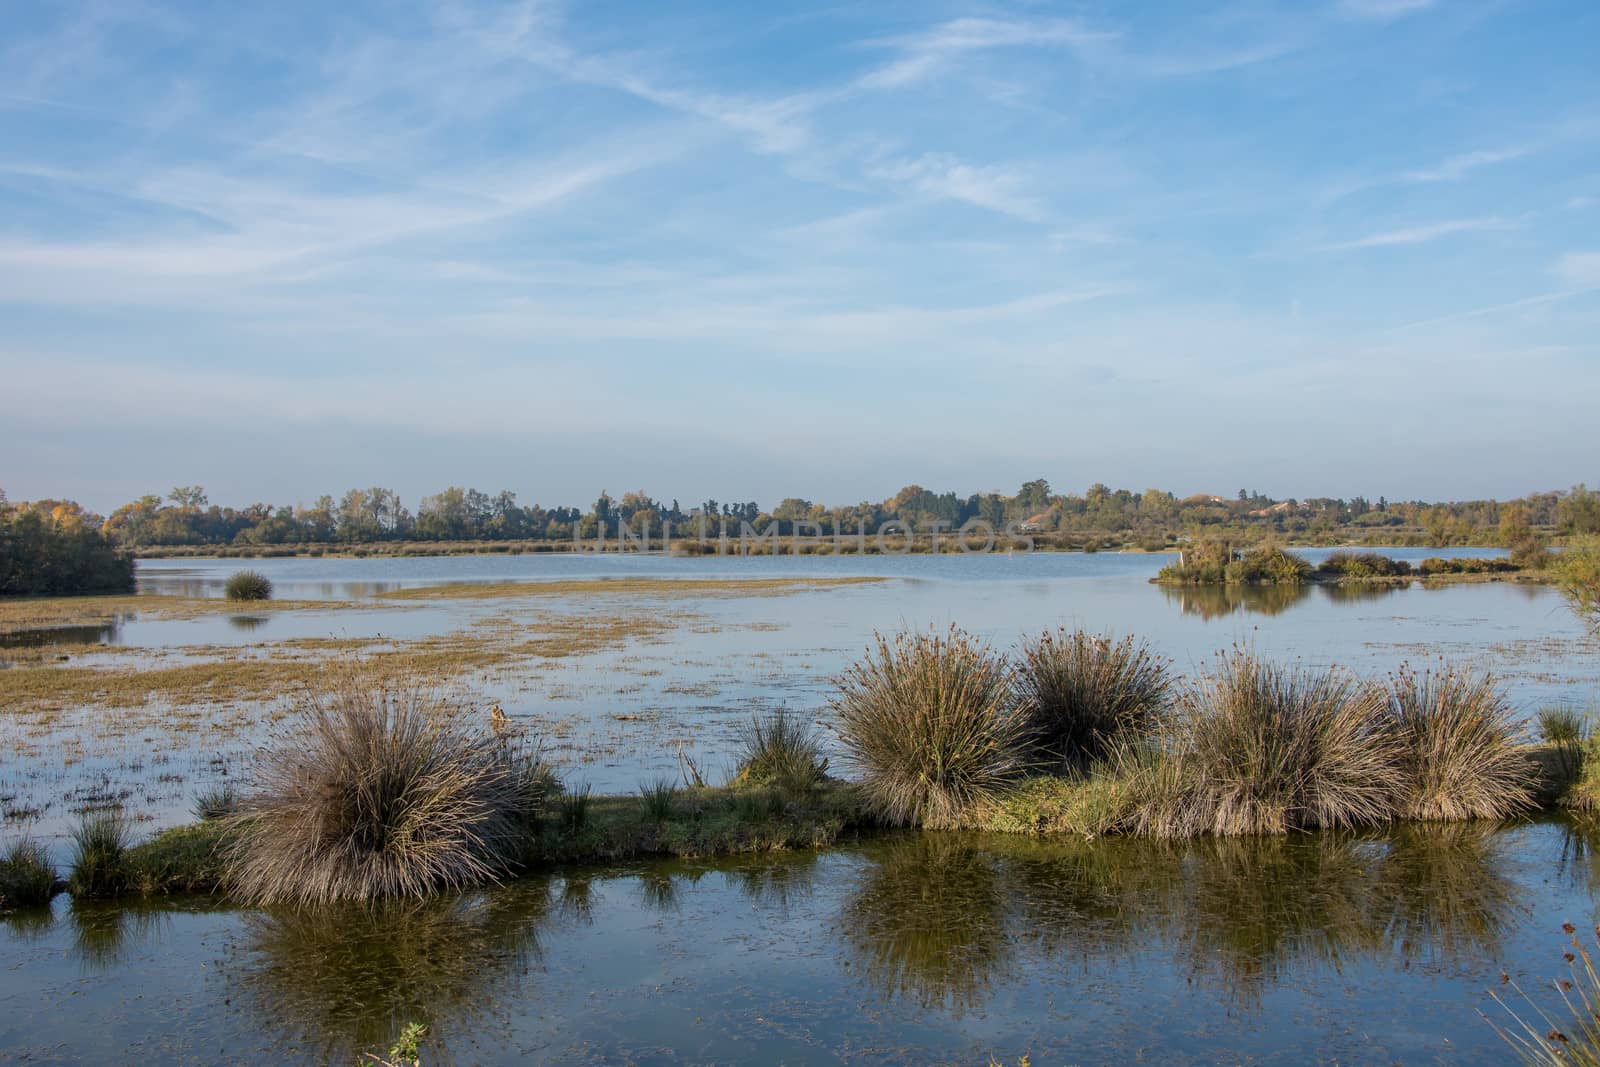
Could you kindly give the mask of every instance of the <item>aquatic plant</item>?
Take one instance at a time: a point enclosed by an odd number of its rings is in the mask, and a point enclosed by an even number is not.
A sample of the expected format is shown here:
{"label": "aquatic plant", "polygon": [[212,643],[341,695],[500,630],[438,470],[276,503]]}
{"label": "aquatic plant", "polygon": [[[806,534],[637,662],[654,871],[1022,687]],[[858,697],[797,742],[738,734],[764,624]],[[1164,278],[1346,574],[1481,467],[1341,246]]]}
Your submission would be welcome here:
{"label": "aquatic plant", "polygon": [[244,570],[233,573],[225,582],[225,596],[229,601],[259,601],[271,599],[272,593],[272,583],[265,576],[254,570]]}
{"label": "aquatic plant", "polygon": [[641,784],[638,791],[641,810],[648,817],[660,823],[671,817],[678,790],[672,778],[658,778]]}
{"label": "aquatic plant", "polygon": [[247,790],[226,820],[229,877],[235,894],[251,902],[325,903],[337,900],[424,896],[434,891],[498,879],[524,858],[544,799],[536,785],[542,778],[536,755],[488,732],[460,701],[422,687],[390,689],[353,677],[305,701],[299,714],[259,755]]}
{"label": "aquatic plant", "polygon": [[1101,758],[1118,737],[1143,735],[1169,707],[1171,684],[1165,664],[1145,643],[1128,636],[1121,639],[1063,628],[1023,642],[1016,677],[1021,702],[1028,714],[1034,744],[1046,760],[1082,768]]}
{"label": "aquatic plant", "polygon": [[80,896],[110,896],[124,891],[130,883],[130,873],[126,859],[131,837],[130,823],[120,811],[101,810],[86,814],[72,833],[74,851],[70,865],[68,883],[70,890]]}
{"label": "aquatic plant", "polygon": [[808,792],[825,778],[828,762],[823,753],[821,739],[805,720],[781,707],[766,714],[753,716],[738,733],[739,755],[733,785],[772,786],[793,794]]}
{"label": "aquatic plant", "polygon": [[1400,749],[1404,781],[1398,814],[1420,820],[1454,820],[1472,818],[1504,818],[1532,807],[1535,767],[1525,753],[1523,733],[1494,678],[1448,670],[1421,674],[1403,668],[1391,681],[1389,701]]}
{"label": "aquatic plant", "polygon": [[[1489,1025],[1532,1067],[1600,1067],[1600,977],[1591,948],[1579,937],[1572,923],[1562,923],[1562,929],[1569,941],[1569,948],[1563,953],[1571,977],[1553,980],[1552,984],[1563,1006],[1567,1021],[1557,1021],[1508,975],[1502,974],[1502,986],[1511,990],[1526,1008],[1520,1012],[1497,990],[1491,990],[1491,996],[1510,1017],[1510,1023],[1504,1027],[1491,1019]],[[1595,935],[1600,943],[1600,929]]]}
{"label": "aquatic plant", "polygon": [[1014,692],[1012,672],[1005,660],[975,638],[953,627],[947,632],[902,632],[891,639],[879,633],[875,648],[840,677],[831,705],[837,717],[840,739],[860,777],[860,788],[866,805],[881,819],[892,825],[919,825],[930,829],[954,827],[974,804],[991,800],[1026,768],[1025,745],[1028,722]]}
{"label": "aquatic plant", "polygon": [[226,782],[220,785],[206,789],[197,794],[191,810],[197,819],[203,821],[219,819],[231,813],[237,805],[238,798],[236,789],[232,783]]}
{"label": "aquatic plant", "polygon": [[1170,736],[1139,771],[1136,829],[1164,837],[1282,833],[1293,829],[1366,825],[1391,819],[1401,787],[1399,744],[1387,721],[1386,694],[1340,671],[1273,666],[1248,650],[1236,649],[1194,682],[1180,700]]}
{"label": "aquatic plant", "polygon": [[57,887],[56,873],[44,848],[37,842],[24,838],[12,843],[0,857],[0,912],[21,908],[39,907],[48,904],[54,895]]}
{"label": "aquatic plant", "polygon": [[1588,747],[1593,743],[1593,717],[1590,713],[1565,705],[1540,708],[1535,714],[1535,720],[1541,739],[1554,751],[1560,788],[1563,793],[1570,791],[1583,777]]}
{"label": "aquatic plant", "polygon": [[557,821],[561,828],[568,833],[576,833],[582,830],[588,821],[592,788],[589,784],[585,783],[560,795],[557,804]]}

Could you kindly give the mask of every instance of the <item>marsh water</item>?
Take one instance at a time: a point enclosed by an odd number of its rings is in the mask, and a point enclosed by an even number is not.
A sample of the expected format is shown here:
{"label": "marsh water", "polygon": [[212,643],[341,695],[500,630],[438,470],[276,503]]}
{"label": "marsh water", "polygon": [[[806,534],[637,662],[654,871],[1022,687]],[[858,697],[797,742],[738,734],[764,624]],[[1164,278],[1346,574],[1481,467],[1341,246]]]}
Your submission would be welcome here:
{"label": "marsh water", "polygon": [[912,834],[808,853],[565,870],[464,897],[381,911],[246,912],[181,898],[127,908],[68,903],[0,923],[0,1057],[33,1062],[353,1062],[358,1051],[384,1049],[405,1022],[426,1024],[425,1063],[962,1063],[1153,1063],[1504,1064],[1510,1051],[1479,1011],[1505,1026],[1511,1020],[1487,994],[1507,976],[1549,1008],[1556,998],[1547,982],[1564,971],[1562,921],[1592,927],[1595,917],[1594,838],[1560,820],[1493,826],[1412,827],[1373,836],[1318,834],[1173,846],[1133,840],[1061,841]]}
{"label": "marsh water", "polygon": [[[1560,820],[1173,846],[1134,841],[1059,842],[929,835],[873,839],[818,853],[563,870],[466,897],[378,913],[241,913],[202,899],[104,907],[58,898],[51,912],[17,913],[0,922],[0,1061],[344,1061],[384,1046],[408,1020],[429,1025],[428,1062],[1017,1062],[1433,1063],[1505,1063],[1509,1050],[1479,1014],[1504,972],[1551,1004],[1543,984],[1563,971],[1561,922],[1592,929],[1597,917],[1590,831]],[[615,793],[678,770],[680,749],[716,780],[730,765],[735,728],[754,712],[784,704],[827,726],[830,681],[880,630],[958,624],[1005,648],[1046,626],[1075,625],[1142,635],[1187,674],[1235,643],[1310,665],[1341,664],[1368,674],[1447,661],[1495,671],[1521,713],[1555,702],[1589,706],[1600,686],[1600,647],[1549,588],[1495,583],[1357,591],[1170,589],[1148,583],[1167,556],[1046,554],[725,559],[606,555],[143,561],[140,592],[212,598],[241,565],[263,571],[296,607],[172,615],[132,610],[89,627],[15,632],[0,640],[0,656],[58,648],[76,664],[122,669],[296,654],[344,642],[368,650],[444,635],[537,634],[566,618],[634,620],[615,640],[476,673],[471,686],[542,744],[568,781]],[[85,806],[120,803],[145,831],[187,821],[194,792],[241,768],[288,696],[191,710],[155,701],[137,708],[84,707],[0,717],[0,839],[28,832],[63,857],[65,833]],[[780,595],[714,594],[387,599],[382,593],[456,583],[631,578],[858,577],[885,581],[799,588]],[[1440,550],[1394,551],[1415,560]]]}

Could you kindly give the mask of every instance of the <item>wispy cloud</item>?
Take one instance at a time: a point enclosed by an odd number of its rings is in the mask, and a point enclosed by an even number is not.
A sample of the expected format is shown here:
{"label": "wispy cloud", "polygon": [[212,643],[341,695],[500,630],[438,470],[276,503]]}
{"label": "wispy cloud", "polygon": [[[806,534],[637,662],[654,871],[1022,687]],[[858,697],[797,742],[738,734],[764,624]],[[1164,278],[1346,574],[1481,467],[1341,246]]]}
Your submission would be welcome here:
{"label": "wispy cloud", "polygon": [[1382,21],[1386,22],[1425,11],[1433,7],[1437,0],[1341,0],[1339,8],[1344,14],[1360,19]]}
{"label": "wispy cloud", "polygon": [[1600,252],[1575,252],[1563,255],[1557,262],[1554,268],[1554,273],[1571,286],[1600,286]]}
{"label": "wispy cloud", "polygon": [[1044,221],[1047,213],[1042,201],[1026,192],[1026,180],[1012,169],[997,165],[979,166],[966,163],[948,154],[930,153],[914,158],[885,161],[869,167],[867,173],[871,177],[905,184],[930,197],[961,202],[1030,222]]}
{"label": "wispy cloud", "polygon": [[1352,240],[1324,245],[1322,251],[1337,251],[1422,244],[1462,233],[1510,230],[1516,228],[1513,223],[1498,217],[1481,217],[1450,220],[1424,225],[1377,232]]}
{"label": "wispy cloud", "polygon": [[1530,154],[1530,149],[1523,147],[1512,147],[1503,149],[1474,151],[1448,157],[1434,166],[1405,172],[1400,176],[1401,180],[1422,183],[1456,181],[1461,179],[1471,172],[1480,168],[1523,158]]}
{"label": "wispy cloud", "polygon": [[896,58],[862,76],[856,85],[869,89],[891,89],[905,87],[934,75],[964,54],[1002,48],[1084,47],[1108,43],[1116,39],[1116,34],[1091,30],[1075,21],[1066,19],[1030,20],[1009,20],[986,17],[963,17],[944,22],[920,33],[867,43],[895,48],[900,53]]}

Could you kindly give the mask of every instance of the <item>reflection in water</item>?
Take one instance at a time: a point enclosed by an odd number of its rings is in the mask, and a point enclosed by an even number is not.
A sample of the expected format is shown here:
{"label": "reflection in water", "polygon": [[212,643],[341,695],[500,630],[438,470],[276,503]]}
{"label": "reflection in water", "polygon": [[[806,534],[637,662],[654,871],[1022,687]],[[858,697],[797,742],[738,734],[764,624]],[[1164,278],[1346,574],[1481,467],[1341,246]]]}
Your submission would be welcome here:
{"label": "reflection in water", "polygon": [[1355,604],[1382,600],[1393,595],[1405,587],[1399,584],[1381,583],[1349,582],[1323,585],[1318,587],[1328,601],[1338,604]]}
{"label": "reflection in water", "polygon": [[260,1012],[262,1031],[296,1034],[324,1060],[350,1062],[363,1050],[388,1048],[405,1024],[419,1021],[429,1028],[430,1063],[445,1054],[452,1037],[472,1039],[492,1022],[508,1018],[504,1005],[518,996],[517,981],[539,955],[538,931],[551,912],[551,885],[532,878],[500,889],[418,904],[249,913],[245,920],[247,962],[228,973],[246,1002]]}
{"label": "reflection in water", "polygon": [[156,939],[165,931],[172,909],[137,899],[126,902],[108,902],[74,899],[67,913],[72,931],[73,954],[91,970],[104,970],[121,963],[126,953],[136,946]]}
{"label": "reflection in water", "polygon": [[958,1012],[982,1008],[991,981],[1004,977],[1011,948],[1006,932],[1007,896],[996,857],[951,835],[916,833],[876,851],[873,866],[865,872],[860,886],[842,907],[839,924],[842,939],[875,986],[888,995],[911,995],[924,1007],[939,1006]]}
{"label": "reflection in water", "polygon": [[813,898],[817,864],[820,853],[812,851],[780,852],[736,865],[724,872],[728,880],[754,901],[786,918],[792,906]]}
{"label": "reflection in water", "polygon": [[254,632],[262,628],[269,620],[269,616],[245,614],[231,614],[227,616],[229,625],[235,629],[244,632]]}
{"label": "reflection in water", "polygon": [[98,624],[23,629],[0,634],[0,649],[33,649],[62,646],[108,644],[117,643],[125,616],[117,616],[112,620]]}
{"label": "reflection in water", "polygon": [[1225,617],[1240,611],[1268,616],[1278,615],[1311,596],[1311,587],[1302,585],[1159,585],[1163,595],[1170,601],[1175,603],[1183,614],[1197,616],[1207,621]]}
{"label": "reflection in water", "polygon": [[1498,958],[1503,931],[1519,910],[1499,830],[1494,824],[1406,825],[1383,837],[1325,833],[1259,838],[1208,839],[1182,844],[1125,839],[1049,842],[1024,838],[924,835],[870,853],[875,863],[842,910],[840,928],[847,946],[879,991],[965,1011],[982,1008],[990,982],[1004,978],[1015,945],[1031,941],[1047,954],[1098,967],[1153,949],[1239,1001],[1257,1003],[1267,988],[1312,966],[1343,967],[1388,956],[1406,963]]}

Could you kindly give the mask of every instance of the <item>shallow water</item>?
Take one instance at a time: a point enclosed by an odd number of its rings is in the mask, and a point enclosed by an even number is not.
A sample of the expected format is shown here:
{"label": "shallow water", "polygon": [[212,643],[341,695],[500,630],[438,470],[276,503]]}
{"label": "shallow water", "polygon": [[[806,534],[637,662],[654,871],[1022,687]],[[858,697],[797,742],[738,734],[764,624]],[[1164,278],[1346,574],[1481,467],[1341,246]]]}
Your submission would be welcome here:
{"label": "shallow water", "polygon": [[1024,1053],[1035,1063],[1507,1063],[1509,1051],[1478,1012],[1505,1019],[1487,995],[1504,971],[1550,1006],[1547,981],[1564,972],[1562,921],[1593,927],[1596,840],[1559,819],[1509,826],[1412,827],[1370,836],[1323,834],[1174,846],[1132,840],[1071,841],[914,834],[816,853],[573,869],[430,905],[373,912],[258,913],[184,899],[131,908],[70,904],[0,922],[0,1054],[36,1062],[350,1062],[358,1051],[384,1048],[406,1021],[430,1026],[426,1062],[695,1063],[1013,1063]]}
{"label": "shallow water", "polygon": [[[1245,643],[1274,658],[1343,665],[1371,675],[1446,659],[1499,673],[1514,704],[1525,713],[1550,702],[1590,705],[1600,687],[1600,647],[1550,588],[1500,583],[1382,589],[1177,589],[1149,584],[1164,555],[1040,553],[982,555],[719,558],[584,554],[346,559],[152,560],[138,565],[142,592],[220,596],[225,577],[245,565],[267,574],[280,600],[355,601],[355,607],[250,609],[166,620],[138,612],[66,635],[72,666],[170,666],[224,656],[333,655],[294,648],[305,639],[400,643],[436,635],[477,635],[482,627],[535,638],[560,617],[660,621],[652,632],[581,651],[478,672],[466,680],[485,706],[496,701],[515,725],[537,739],[565,777],[603,792],[629,792],[656,775],[678,775],[680,749],[714,782],[731,769],[737,728],[753,713],[782,705],[827,724],[830,680],[863,651],[875,630],[958,624],[1004,647],[1050,626],[1077,625],[1144,636],[1184,674],[1203,668],[1217,651]],[[291,703],[290,692],[275,700],[220,705],[197,720],[157,704],[134,712],[91,705],[36,717],[0,716],[0,837],[27,831],[59,850],[82,808],[116,797],[150,829],[188,820],[192,797],[240,765],[271,719]],[[833,577],[885,576],[886,582],[800,589],[782,596],[687,595],[512,597],[395,601],[373,599],[375,592],[450,582],[603,578]],[[1485,550],[1392,550],[1400,559]],[[35,631],[11,636],[18,646],[54,639]],[[0,706],[9,672],[0,671]]]}

